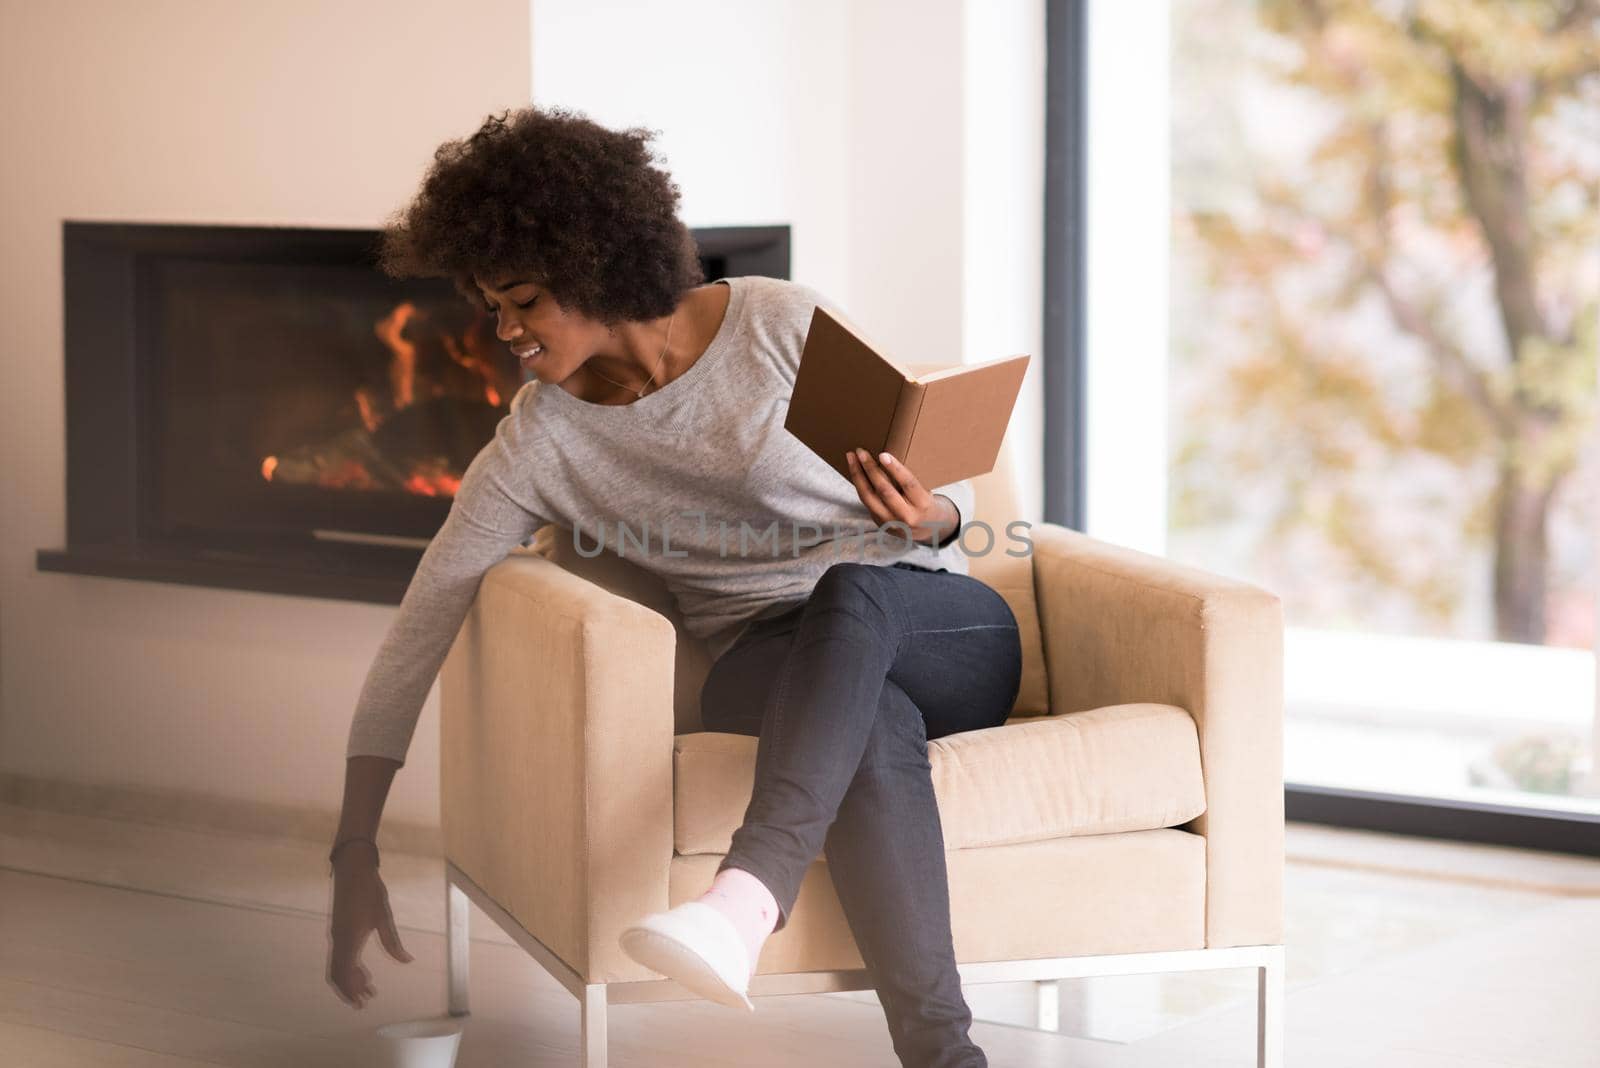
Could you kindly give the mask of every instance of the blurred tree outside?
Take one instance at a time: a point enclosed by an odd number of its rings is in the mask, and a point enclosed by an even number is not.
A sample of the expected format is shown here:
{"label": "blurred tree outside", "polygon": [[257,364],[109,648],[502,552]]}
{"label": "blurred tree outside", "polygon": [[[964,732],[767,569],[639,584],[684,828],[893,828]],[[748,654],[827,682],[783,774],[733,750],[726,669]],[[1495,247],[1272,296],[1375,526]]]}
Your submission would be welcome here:
{"label": "blurred tree outside", "polygon": [[1198,546],[1282,593],[1293,623],[1592,648],[1595,608],[1597,317],[1600,313],[1600,0],[1177,0],[1173,9],[1173,442],[1171,524],[1175,547]]}

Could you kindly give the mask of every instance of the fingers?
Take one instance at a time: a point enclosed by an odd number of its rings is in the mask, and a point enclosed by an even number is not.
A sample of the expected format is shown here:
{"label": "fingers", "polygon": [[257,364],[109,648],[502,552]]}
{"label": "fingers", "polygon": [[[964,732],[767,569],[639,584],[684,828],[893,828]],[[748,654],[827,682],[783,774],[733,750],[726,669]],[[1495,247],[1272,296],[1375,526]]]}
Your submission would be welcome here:
{"label": "fingers", "polygon": [[414,958],[402,945],[389,905],[386,898],[383,904],[383,917],[378,929],[379,940],[386,952],[395,960],[404,963],[410,963]]}
{"label": "fingers", "polygon": [[[363,949],[370,935],[377,929],[381,941],[385,937],[383,926],[392,926],[392,917],[387,917],[387,900],[380,899],[385,921],[375,925],[369,920],[350,916],[348,902],[342,910],[336,906],[332,930],[327,980],[341,1000],[355,1009],[361,1009],[377,992],[369,972],[360,960]],[[394,937],[394,947],[399,948],[398,938]]]}
{"label": "fingers", "polygon": [[[913,527],[924,521],[932,498],[910,470],[885,451],[875,458],[863,449],[856,449],[851,455],[854,459],[853,470],[864,471],[866,480],[888,516],[875,516],[881,523],[897,520]],[[858,493],[861,487],[857,482]]]}
{"label": "fingers", "polygon": [[894,518],[878,495],[868,477],[857,455],[857,450],[850,450],[846,455],[852,483],[855,487],[862,502],[867,507],[875,522],[882,526]]}
{"label": "fingers", "polygon": [[899,485],[901,494],[907,502],[919,508],[925,508],[931,496],[912,471],[891,454],[886,452],[878,454],[878,459],[885,470],[892,474]]}
{"label": "fingers", "polygon": [[377,992],[371,981],[370,975],[363,965],[357,963],[348,966],[331,968],[328,981],[342,1001],[354,1008],[359,1009]]}
{"label": "fingers", "polygon": [[359,961],[359,951],[337,941],[331,949],[327,980],[342,1000],[353,1007],[359,1009],[372,992],[369,974]]}
{"label": "fingers", "polygon": [[[897,477],[902,473],[909,474],[903,465],[895,464],[887,471],[885,464],[862,449],[859,458],[866,470],[869,480],[886,506],[897,519],[913,525],[920,519],[918,511],[903,493],[902,489],[890,475],[891,469]],[[879,457],[888,457],[889,453],[880,453]]]}

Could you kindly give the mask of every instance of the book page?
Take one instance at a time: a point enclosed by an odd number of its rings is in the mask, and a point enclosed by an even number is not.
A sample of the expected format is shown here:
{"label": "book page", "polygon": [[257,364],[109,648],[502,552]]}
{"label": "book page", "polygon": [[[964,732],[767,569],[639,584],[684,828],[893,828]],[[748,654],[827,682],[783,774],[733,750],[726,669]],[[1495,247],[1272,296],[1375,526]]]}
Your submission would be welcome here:
{"label": "book page", "polygon": [[918,382],[925,381],[927,376],[935,374],[942,371],[962,367],[960,363],[938,362],[925,362],[923,363],[910,363],[898,365],[903,369],[909,380]]}
{"label": "book page", "polygon": [[[970,364],[930,364],[916,365],[919,372],[913,376],[915,381],[925,384],[968,371],[986,367],[1009,360],[1018,359],[1020,355],[1010,355]],[[1019,358],[1027,359],[1026,355]]]}

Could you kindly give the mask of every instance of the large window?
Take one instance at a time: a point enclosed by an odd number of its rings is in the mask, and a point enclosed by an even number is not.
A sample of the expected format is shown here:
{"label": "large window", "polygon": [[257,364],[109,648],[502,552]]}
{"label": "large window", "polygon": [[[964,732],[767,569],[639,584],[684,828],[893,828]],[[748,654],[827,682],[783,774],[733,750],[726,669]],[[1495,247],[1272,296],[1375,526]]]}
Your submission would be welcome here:
{"label": "large window", "polygon": [[1258,583],[1282,595],[1286,622],[1286,777],[1296,783],[1600,814],[1596,658],[1600,597],[1600,440],[1596,417],[1600,239],[1600,13],[1581,1],[1175,0],[1170,4],[1089,4],[1086,147],[1086,530],[1094,534]]}

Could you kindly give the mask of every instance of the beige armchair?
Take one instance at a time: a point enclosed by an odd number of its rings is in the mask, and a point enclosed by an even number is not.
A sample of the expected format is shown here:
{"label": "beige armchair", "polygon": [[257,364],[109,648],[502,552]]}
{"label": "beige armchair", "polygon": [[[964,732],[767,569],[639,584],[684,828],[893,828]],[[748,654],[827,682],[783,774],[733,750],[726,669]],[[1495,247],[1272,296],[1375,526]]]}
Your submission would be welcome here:
{"label": "beige armchair", "polygon": [[[1036,981],[1047,996],[1060,978],[1238,967],[1257,968],[1258,1066],[1281,1065],[1283,812],[1281,603],[1267,590],[1045,524],[1031,527],[1032,556],[1007,557],[1006,526],[1016,514],[1009,468],[1004,463],[975,482],[978,516],[997,534],[993,552],[970,557],[971,572],[1006,596],[1024,631],[1024,680],[1014,713],[1004,726],[936,739],[929,748],[947,850],[954,943],[964,983]],[[446,864],[449,1011],[467,1013],[467,901],[476,903],[578,998],[585,1067],[606,1064],[606,1005],[691,998],[690,992],[631,961],[616,943],[623,926],[697,896],[708,886],[751,797],[757,739],[701,730],[697,694],[709,664],[703,643],[688,634],[659,579],[609,552],[588,560],[573,552],[568,531],[547,527],[537,540],[490,570],[442,672],[442,826]],[[751,996],[872,988],[829,880],[825,855],[813,862],[786,927],[768,938],[750,987]],[[985,540],[975,534],[964,543],[978,554]]]}

